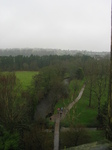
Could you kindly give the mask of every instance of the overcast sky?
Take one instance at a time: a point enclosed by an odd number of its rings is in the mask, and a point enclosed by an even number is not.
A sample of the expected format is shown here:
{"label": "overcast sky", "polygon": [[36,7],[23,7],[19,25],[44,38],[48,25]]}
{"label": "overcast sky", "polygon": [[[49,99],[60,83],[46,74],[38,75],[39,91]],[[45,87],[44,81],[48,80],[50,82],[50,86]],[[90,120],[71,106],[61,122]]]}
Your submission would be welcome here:
{"label": "overcast sky", "polygon": [[101,51],[110,51],[110,22],[111,18],[110,14],[111,10],[111,0],[0,0],[0,48],[27,48],[25,47],[34,48],[54,48],[74,50],[80,50]]}

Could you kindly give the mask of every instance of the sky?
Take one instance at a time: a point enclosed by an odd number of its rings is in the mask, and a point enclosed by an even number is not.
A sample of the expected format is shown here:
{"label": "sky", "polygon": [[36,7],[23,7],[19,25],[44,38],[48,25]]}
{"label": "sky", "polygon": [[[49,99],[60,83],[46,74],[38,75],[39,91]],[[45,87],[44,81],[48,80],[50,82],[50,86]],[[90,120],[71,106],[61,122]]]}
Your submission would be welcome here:
{"label": "sky", "polygon": [[0,0],[0,48],[4,49],[7,48],[53,48],[65,50],[76,50],[99,51],[110,51],[111,19],[111,0]]}

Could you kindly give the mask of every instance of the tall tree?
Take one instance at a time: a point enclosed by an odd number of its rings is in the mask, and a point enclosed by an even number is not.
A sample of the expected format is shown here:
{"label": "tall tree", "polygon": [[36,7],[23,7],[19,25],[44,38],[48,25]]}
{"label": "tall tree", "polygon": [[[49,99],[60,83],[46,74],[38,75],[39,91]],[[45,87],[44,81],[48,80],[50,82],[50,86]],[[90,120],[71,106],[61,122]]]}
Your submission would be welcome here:
{"label": "tall tree", "polygon": [[11,73],[7,74],[0,74],[0,123],[5,127],[11,130],[11,131],[20,124],[24,122],[27,117],[25,116],[26,108],[26,103],[21,96],[21,90],[20,86],[17,82],[16,77],[14,73]]}
{"label": "tall tree", "polygon": [[86,79],[87,77],[86,81],[87,79],[87,86],[86,87],[88,88],[88,92],[87,96],[89,100],[89,102],[88,106],[91,107],[92,106],[93,94],[94,85],[96,78],[95,74],[96,70],[96,59],[94,62],[94,59],[92,59],[88,61],[86,65],[86,70],[85,68],[86,72],[85,75],[86,73]]}

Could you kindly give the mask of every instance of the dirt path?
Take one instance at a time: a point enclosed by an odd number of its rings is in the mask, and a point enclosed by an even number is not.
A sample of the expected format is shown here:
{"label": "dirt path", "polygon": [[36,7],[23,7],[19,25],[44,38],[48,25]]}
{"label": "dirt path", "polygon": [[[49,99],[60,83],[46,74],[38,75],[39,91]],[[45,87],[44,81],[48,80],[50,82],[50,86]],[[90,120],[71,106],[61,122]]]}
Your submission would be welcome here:
{"label": "dirt path", "polygon": [[54,137],[54,150],[59,150],[59,135],[60,121],[60,117],[59,114],[56,120],[55,124]]}
{"label": "dirt path", "polygon": [[63,112],[61,119],[63,119],[72,107],[78,102],[82,95],[85,88],[85,84],[80,91],[80,92],[77,98],[73,100],[75,101],[71,102],[68,106]]}
{"label": "dirt path", "polygon": [[81,90],[78,96],[73,102],[68,105],[68,106],[63,112],[61,118],[59,114],[54,116],[54,118],[52,115],[52,119],[54,119],[55,123],[54,137],[54,150],[59,150],[59,132],[60,124],[60,120],[64,118],[68,112],[74,105],[77,101],[78,103],[78,101],[81,97],[83,93],[85,86],[86,85],[84,85]]}

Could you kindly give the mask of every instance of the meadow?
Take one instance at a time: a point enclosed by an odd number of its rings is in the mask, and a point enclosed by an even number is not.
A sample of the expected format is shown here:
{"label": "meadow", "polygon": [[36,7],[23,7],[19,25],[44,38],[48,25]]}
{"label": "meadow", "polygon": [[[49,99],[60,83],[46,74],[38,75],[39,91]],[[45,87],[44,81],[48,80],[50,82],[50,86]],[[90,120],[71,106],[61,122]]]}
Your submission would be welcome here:
{"label": "meadow", "polygon": [[36,71],[16,71],[15,73],[17,78],[19,79],[23,89],[24,90],[30,85],[32,81],[32,77],[37,74],[39,73]]}
{"label": "meadow", "polygon": [[[70,126],[74,126],[81,125],[85,127],[97,127],[98,125],[97,117],[98,113],[98,103],[97,99],[95,95],[93,95],[92,102],[92,106],[90,107],[88,106],[89,104],[88,92],[88,88],[86,86],[83,94],[81,98],[72,108],[68,113],[66,117],[62,120],[61,125],[66,127]],[[106,94],[102,97],[101,104],[101,105],[104,104],[107,99],[107,94]],[[108,93],[108,91],[105,92]]]}

